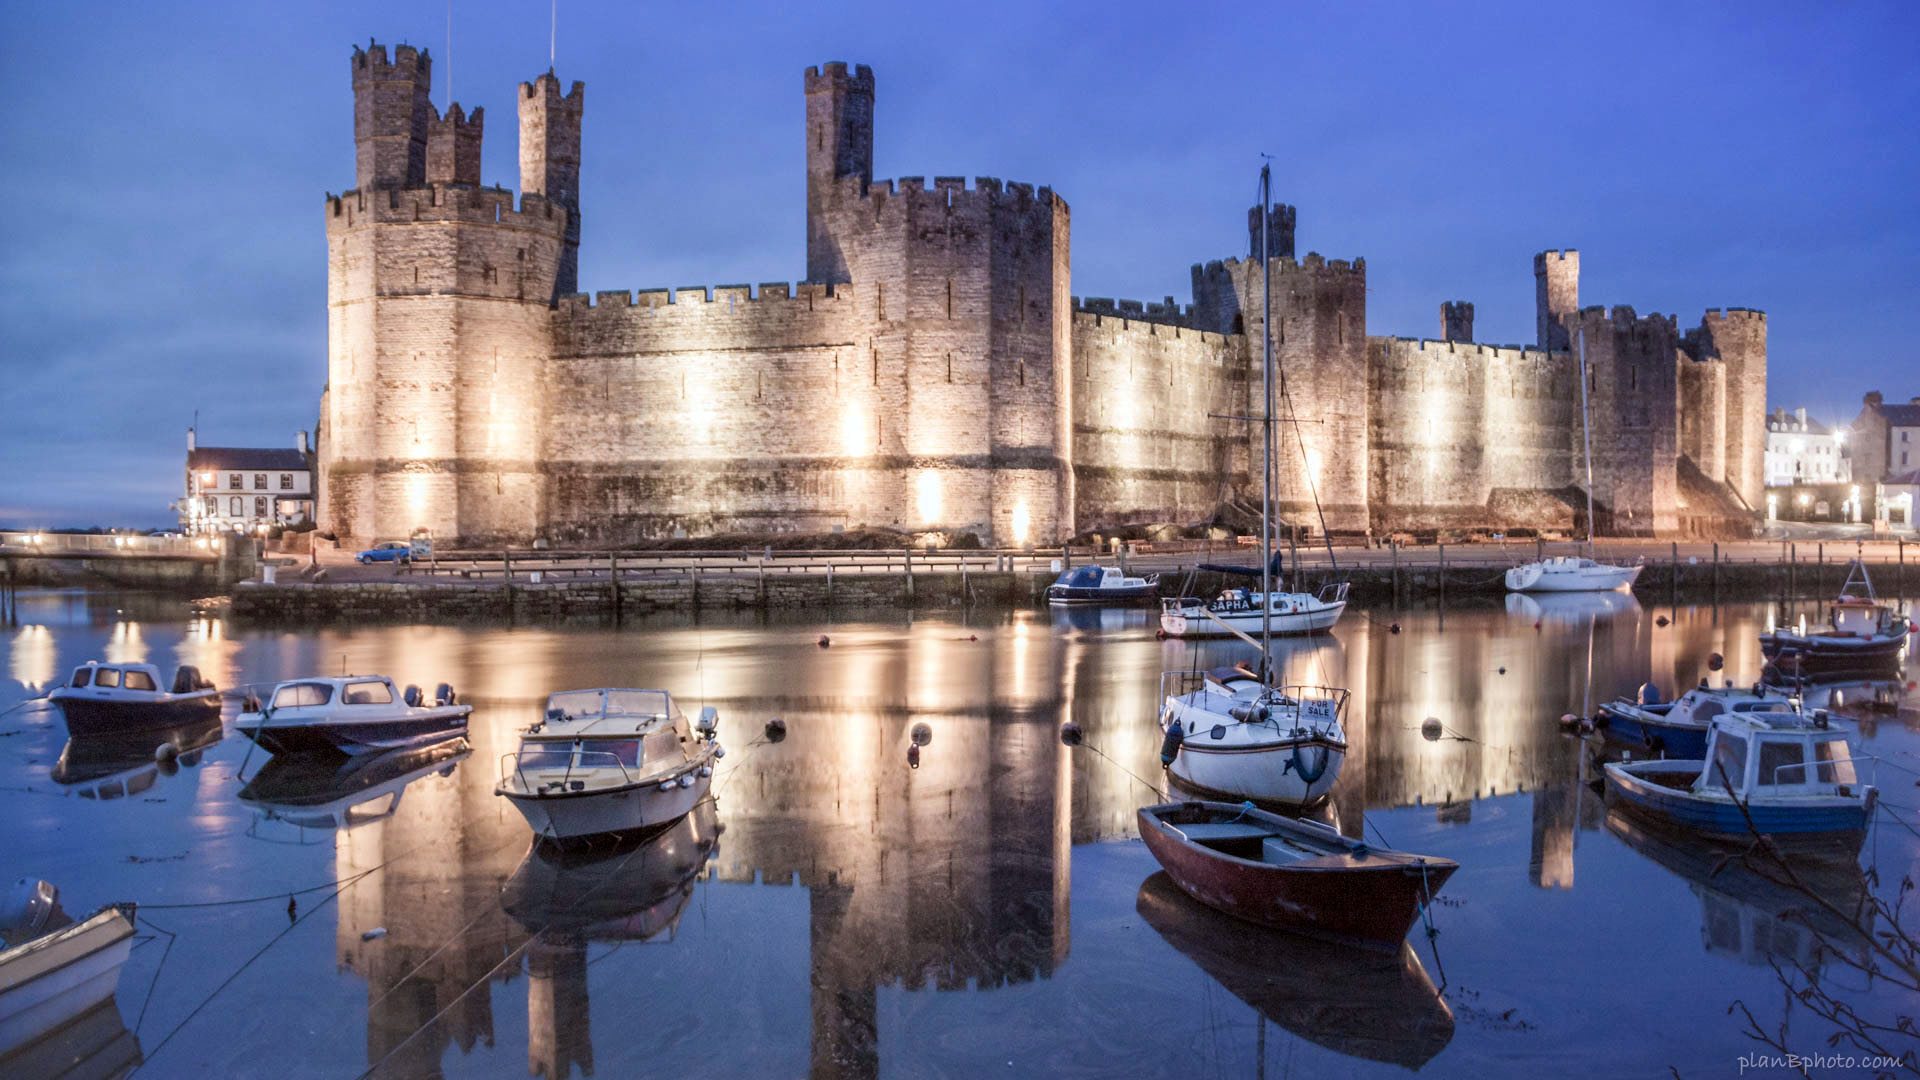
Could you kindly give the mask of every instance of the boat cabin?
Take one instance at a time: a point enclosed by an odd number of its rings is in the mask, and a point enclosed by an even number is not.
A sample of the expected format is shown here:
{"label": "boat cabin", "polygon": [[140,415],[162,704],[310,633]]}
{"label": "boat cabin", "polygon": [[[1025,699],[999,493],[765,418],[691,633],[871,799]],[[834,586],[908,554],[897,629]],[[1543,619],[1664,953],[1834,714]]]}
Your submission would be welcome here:
{"label": "boat cabin", "polygon": [[105,663],[90,661],[73,671],[66,686],[69,691],[91,689],[101,692],[97,696],[112,698],[136,698],[142,694],[187,694],[212,688],[212,684],[201,678],[196,668],[184,665],[177,669],[172,684],[163,684],[159,667],[143,663]]}
{"label": "boat cabin", "polygon": [[1888,607],[1876,603],[1871,600],[1842,594],[1830,608],[1829,622],[1834,635],[1870,638],[1901,634],[1906,631],[1905,618]]}
{"label": "boat cabin", "polygon": [[[1727,687],[1713,688],[1703,685],[1687,691],[1665,711],[1669,719],[1689,721],[1703,725],[1710,723],[1714,717],[1723,715],[1761,714],[1770,717],[1798,717],[1802,715],[1797,701],[1761,687],[1751,689]],[[1656,707],[1648,711],[1660,712]]]}
{"label": "boat cabin", "polygon": [[1725,792],[1728,782],[1741,799],[1800,795],[1851,797],[1858,782],[1853,754],[1843,733],[1818,720],[1783,718],[1762,709],[1724,715],[1713,723],[1704,767],[1692,786],[1694,793]]}
{"label": "boat cabin", "polygon": [[[534,788],[556,779],[572,784],[596,785],[591,774],[603,772],[602,780],[619,785],[637,777],[686,764],[695,737],[688,721],[665,690],[609,689],[564,691],[549,696],[543,719],[525,732],[518,752],[514,756],[514,771],[536,781]],[[710,706],[701,713],[702,732],[709,730],[716,714]]]}
{"label": "boat cabin", "polygon": [[383,675],[309,679],[278,684],[266,705],[274,711],[335,705],[348,706],[392,705],[402,699],[402,695],[396,692],[391,680]]}

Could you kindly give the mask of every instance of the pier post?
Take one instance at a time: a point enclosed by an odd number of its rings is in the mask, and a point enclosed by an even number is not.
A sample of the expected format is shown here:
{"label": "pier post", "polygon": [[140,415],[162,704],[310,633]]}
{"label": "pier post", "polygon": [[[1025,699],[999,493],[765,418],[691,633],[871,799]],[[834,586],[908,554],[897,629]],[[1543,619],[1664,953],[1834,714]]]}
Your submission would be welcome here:
{"label": "pier post", "polygon": [[829,561],[826,567],[826,605],[830,609],[833,602],[834,568],[833,563]]}
{"label": "pier post", "polygon": [[907,605],[911,606],[914,601],[915,593],[911,557],[912,550],[910,545],[907,550],[905,563],[906,571],[906,591]]}
{"label": "pier post", "polygon": [[1713,543],[1712,592],[1713,602],[1717,605],[1719,597],[1720,563],[1720,553],[1718,541]]}
{"label": "pier post", "polygon": [[620,622],[622,613],[622,601],[618,566],[617,561],[617,553],[609,551],[609,572],[611,596],[614,618],[616,625]]}
{"label": "pier post", "polygon": [[1677,541],[1671,543],[1670,595],[1670,607],[1677,607],[1678,564]]}
{"label": "pier post", "polygon": [[1399,545],[1397,541],[1390,539],[1391,563],[1392,570],[1391,577],[1393,602],[1398,605],[1400,601],[1400,579],[1398,563]]}
{"label": "pier post", "polygon": [[1797,593],[1797,544],[1790,544],[1788,554],[1787,598],[1791,601]]}
{"label": "pier post", "polygon": [[1440,605],[1444,608],[1445,599],[1446,569],[1445,546],[1442,542],[1438,547],[1438,589]]}

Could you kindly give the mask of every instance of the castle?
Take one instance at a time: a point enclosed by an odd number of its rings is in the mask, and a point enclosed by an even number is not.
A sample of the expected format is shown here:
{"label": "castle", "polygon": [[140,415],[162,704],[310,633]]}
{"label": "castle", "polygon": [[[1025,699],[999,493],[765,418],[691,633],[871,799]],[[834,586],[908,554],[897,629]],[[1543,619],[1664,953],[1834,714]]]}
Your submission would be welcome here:
{"label": "castle", "polygon": [[1365,261],[1294,256],[1295,209],[1278,205],[1249,211],[1250,255],[1194,266],[1191,305],[1073,298],[1070,291],[1070,208],[1050,188],[989,178],[872,178],[875,82],[868,67],[832,63],[805,71],[806,281],[579,293],[582,85],[545,74],[518,87],[520,195],[479,183],[484,110],[430,104],[431,58],[422,50],[374,45],[353,52],[357,187],[326,199],[330,370],[320,409],[320,524],[347,539],[388,539],[424,526],[445,542],[617,543],[670,535],[825,531],[862,526],[974,534],[988,543],[1027,545],[1129,523],[1197,521],[1259,493],[1257,425],[1208,417],[1250,414],[1260,402],[1261,256],[1270,263],[1274,348],[1284,376],[1274,490],[1282,520],[1339,531],[1569,525],[1584,475],[1577,342],[1588,354],[1595,495],[1614,533],[1673,535],[1760,505],[1767,325],[1760,311],[1715,309],[1682,335],[1674,317],[1578,306],[1578,253],[1552,250],[1534,258],[1539,330],[1533,348],[1473,343],[1471,303],[1444,304],[1438,340],[1368,336]]}

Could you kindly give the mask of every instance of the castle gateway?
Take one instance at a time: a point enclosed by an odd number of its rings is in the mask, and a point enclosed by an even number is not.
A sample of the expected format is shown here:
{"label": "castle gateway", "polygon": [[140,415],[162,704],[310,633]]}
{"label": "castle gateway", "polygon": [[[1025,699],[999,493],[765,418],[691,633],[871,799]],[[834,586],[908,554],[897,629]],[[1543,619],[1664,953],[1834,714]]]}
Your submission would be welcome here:
{"label": "castle gateway", "polygon": [[321,407],[319,520],[344,539],[387,539],[427,527],[445,543],[614,543],[675,534],[826,532],[836,526],[972,532],[990,544],[1040,544],[1123,523],[1204,521],[1224,503],[1258,497],[1256,433],[1208,414],[1247,415],[1259,398],[1261,256],[1270,260],[1274,344],[1286,378],[1276,462],[1276,494],[1282,519],[1316,527],[1315,495],[1331,530],[1570,526],[1583,479],[1576,342],[1588,351],[1595,486],[1603,531],[1667,535],[1747,516],[1760,501],[1766,358],[1766,316],[1746,309],[1715,310],[1682,334],[1674,317],[1579,306],[1577,252],[1535,256],[1538,328],[1535,347],[1473,344],[1471,303],[1442,304],[1439,340],[1367,336],[1365,262],[1294,256],[1295,209],[1279,205],[1249,212],[1250,255],[1193,266],[1191,305],[1072,298],[1068,205],[1048,188],[988,178],[872,179],[875,82],[870,69],[831,63],[804,73],[807,185],[805,282],[578,292],[583,86],[546,74],[518,88],[520,195],[479,183],[484,111],[432,106],[427,52],[374,45],[351,56],[358,186],[326,201],[330,369]]}

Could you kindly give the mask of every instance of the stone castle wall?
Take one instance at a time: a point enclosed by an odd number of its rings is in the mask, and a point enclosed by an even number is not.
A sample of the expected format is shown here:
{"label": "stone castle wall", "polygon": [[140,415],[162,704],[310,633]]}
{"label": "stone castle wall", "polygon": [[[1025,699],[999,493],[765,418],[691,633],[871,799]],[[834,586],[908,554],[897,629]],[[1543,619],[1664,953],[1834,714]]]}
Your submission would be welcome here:
{"label": "stone castle wall", "polygon": [[1596,492],[1620,532],[1671,531],[1677,455],[1688,455],[1712,481],[1757,487],[1764,412],[1765,321],[1757,311],[1713,312],[1681,342],[1671,318],[1578,308],[1578,252],[1553,250],[1535,257],[1540,350],[1471,344],[1472,304],[1443,305],[1444,343],[1367,336],[1365,262],[1293,256],[1297,212],[1284,203],[1248,212],[1250,256],[1194,265],[1192,305],[1071,298],[1070,209],[1051,189],[987,178],[872,179],[875,80],[870,68],[831,64],[805,72],[808,282],[576,293],[583,84],[565,92],[551,72],[518,87],[522,196],[477,185],[484,111],[430,105],[431,60],[423,50],[374,46],[353,54],[357,188],[326,200],[330,368],[319,421],[322,525],[350,539],[389,539],[426,527],[447,544],[552,541],[596,544],[722,532],[818,532],[841,526],[972,532],[990,543],[1053,543],[1082,531],[1133,523],[1206,521],[1222,503],[1259,499],[1260,426],[1238,419],[1261,412],[1262,248],[1268,257],[1276,360],[1275,495],[1281,521],[1342,531],[1523,523],[1582,480],[1576,344],[1585,341],[1592,370]]}
{"label": "stone castle wall", "polygon": [[1368,341],[1368,383],[1370,438],[1370,487],[1378,527],[1397,529],[1443,528],[1468,524],[1545,526],[1551,522],[1505,519],[1493,503],[1496,490],[1557,491],[1574,484],[1579,450],[1568,441],[1580,424],[1576,364],[1567,352],[1397,338],[1373,338]]}
{"label": "stone castle wall", "polygon": [[1145,522],[1208,520],[1220,504],[1258,488],[1257,472],[1249,474],[1247,424],[1215,417],[1251,414],[1249,368],[1244,339],[1102,312],[1115,309],[1111,301],[1081,307],[1073,316],[1073,455],[1076,489],[1075,519],[1082,530]]}

